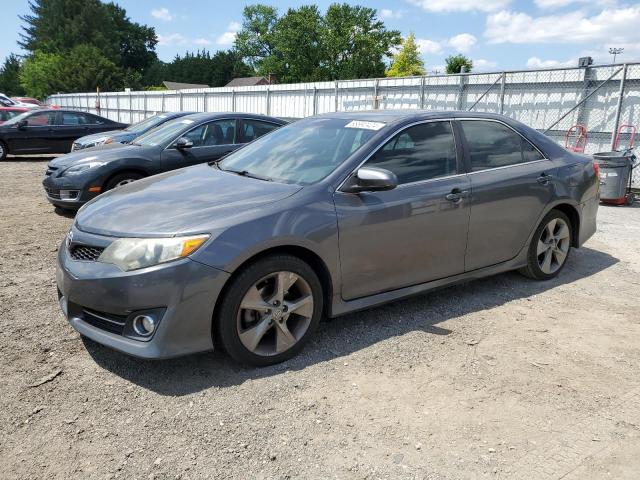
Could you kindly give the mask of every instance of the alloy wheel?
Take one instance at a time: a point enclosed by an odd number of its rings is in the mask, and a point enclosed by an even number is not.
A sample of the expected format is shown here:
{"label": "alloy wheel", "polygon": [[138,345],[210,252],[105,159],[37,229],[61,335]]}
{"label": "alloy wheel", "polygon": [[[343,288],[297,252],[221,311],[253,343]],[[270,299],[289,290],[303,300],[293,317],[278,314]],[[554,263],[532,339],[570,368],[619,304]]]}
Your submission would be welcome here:
{"label": "alloy wheel", "polygon": [[135,181],[135,179],[129,178],[128,179],[124,179],[120,181],[115,184],[114,188],[120,187],[127,184],[131,183]]}
{"label": "alloy wheel", "polygon": [[537,245],[537,255],[538,265],[542,272],[548,275],[555,273],[563,266],[570,248],[570,229],[566,222],[561,218],[554,218],[543,229]]}
{"label": "alloy wheel", "polygon": [[314,302],[311,287],[300,275],[287,271],[280,271],[267,275],[252,285],[245,294],[240,304],[237,315],[237,331],[240,339],[245,348],[256,355],[265,356],[271,356],[280,354],[290,349],[305,335],[311,323],[314,310]]}

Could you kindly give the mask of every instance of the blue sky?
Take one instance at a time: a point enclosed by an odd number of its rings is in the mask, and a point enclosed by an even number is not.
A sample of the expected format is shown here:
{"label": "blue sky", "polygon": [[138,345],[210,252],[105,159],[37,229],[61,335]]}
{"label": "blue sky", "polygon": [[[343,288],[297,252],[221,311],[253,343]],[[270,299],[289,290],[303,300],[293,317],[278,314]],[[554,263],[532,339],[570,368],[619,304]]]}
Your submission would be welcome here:
{"label": "blue sky", "polygon": [[[416,36],[428,71],[442,71],[445,57],[460,52],[472,58],[478,71],[575,65],[579,56],[592,55],[598,64],[612,61],[607,49],[612,46],[626,48],[619,60],[640,60],[640,4],[611,0],[376,0],[371,1],[347,2],[376,8],[388,27],[400,30],[404,36],[412,31]],[[212,51],[229,48],[242,19],[242,10],[245,5],[258,2],[195,0],[118,0],[132,19],[155,27],[160,41],[156,51],[162,60],[170,60],[176,53],[205,48]],[[28,0],[4,0],[2,4],[2,28],[0,32],[0,59],[12,52],[21,53],[16,43],[21,22],[17,16],[28,12]],[[309,2],[277,1],[261,1],[276,6],[282,12]],[[317,5],[324,11],[332,1],[317,1]]]}

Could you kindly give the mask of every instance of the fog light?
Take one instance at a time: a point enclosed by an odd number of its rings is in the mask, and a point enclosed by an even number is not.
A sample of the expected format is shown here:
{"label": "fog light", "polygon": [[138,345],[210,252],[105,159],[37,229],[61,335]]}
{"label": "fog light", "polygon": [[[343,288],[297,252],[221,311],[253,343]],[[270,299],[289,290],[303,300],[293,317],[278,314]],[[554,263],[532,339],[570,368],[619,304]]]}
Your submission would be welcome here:
{"label": "fog light", "polygon": [[151,335],[154,331],[156,327],[156,320],[154,317],[147,315],[137,315],[133,320],[132,326],[135,333],[141,336],[145,337]]}
{"label": "fog light", "polygon": [[78,190],[60,190],[59,195],[60,193],[60,199],[63,200],[73,200],[77,199],[79,192]]}

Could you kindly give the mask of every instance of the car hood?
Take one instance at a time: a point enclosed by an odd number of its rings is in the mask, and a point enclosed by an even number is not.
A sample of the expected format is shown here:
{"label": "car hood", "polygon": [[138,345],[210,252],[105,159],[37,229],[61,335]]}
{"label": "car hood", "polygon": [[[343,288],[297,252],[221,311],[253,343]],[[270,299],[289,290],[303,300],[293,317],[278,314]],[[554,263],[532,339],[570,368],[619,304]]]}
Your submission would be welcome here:
{"label": "car hood", "polygon": [[240,222],[266,205],[286,198],[298,192],[302,187],[294,185],[271,182],[250,178],[219,170],[215,166],[202,165],[176,170],[137,181],[107,192],[85,205],[76,215],[76,227],[85,232],[120,237],[171,236],[181,234],[212,232],[234,223]]}
{"label": "car hood", "polygon": [[103,162],[108,162],[128,157],[138,157],[145,147],[138,146],[126,145],[119,143],[112,143],[106,145],[75,151],[52,160],[49,162],[49,166],[59,169],[67,168],[73,164],[98,161]]}
{"label": "car hood", "polygon": [[137,136],[135,134],[127,131],[119,130],[113,130],[100,133],[93,134],[82,137],[76,140],[75,143],[84,144],[95,142],[98,139],[106,137],[111,137],[115,143],[120,141],[134,138]]}

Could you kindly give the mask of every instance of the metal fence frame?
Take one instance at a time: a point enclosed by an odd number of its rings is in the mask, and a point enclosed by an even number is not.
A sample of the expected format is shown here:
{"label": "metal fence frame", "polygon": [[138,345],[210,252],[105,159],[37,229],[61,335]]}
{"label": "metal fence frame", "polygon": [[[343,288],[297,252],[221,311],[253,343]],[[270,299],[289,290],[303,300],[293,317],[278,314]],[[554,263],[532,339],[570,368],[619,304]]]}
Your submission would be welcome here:
{"label": "metal fence frame", "polygon": [[[611,149],[620,124],[640,125],[640,63],[590,66],[586,68],[554,68],[396,78],[385,78],[230,88],[226,87],[175,91],[133,91],[102,93],[53,94],[48,100],[65,108],[97,113],[122,122],[137,122],[150,115],[166,111],[233,111],[299,118],[328,112],[395,108],[482,111],[499,113],[523,121],[562,144],[568,127],[576,123],[586,125],[589,133],[588,154]],[[640,187],[640,173],[633,181]],[[628,135],[622,135],[622,141],[628,141]]]}

